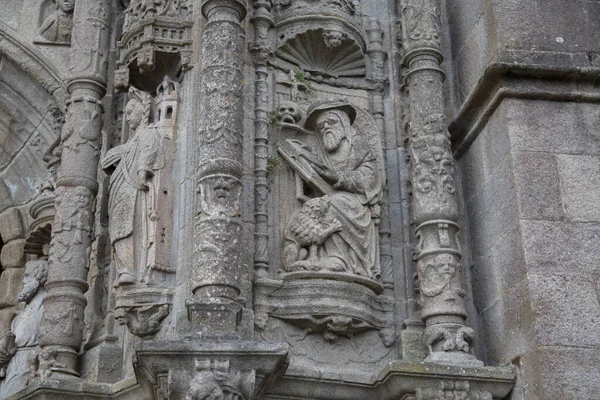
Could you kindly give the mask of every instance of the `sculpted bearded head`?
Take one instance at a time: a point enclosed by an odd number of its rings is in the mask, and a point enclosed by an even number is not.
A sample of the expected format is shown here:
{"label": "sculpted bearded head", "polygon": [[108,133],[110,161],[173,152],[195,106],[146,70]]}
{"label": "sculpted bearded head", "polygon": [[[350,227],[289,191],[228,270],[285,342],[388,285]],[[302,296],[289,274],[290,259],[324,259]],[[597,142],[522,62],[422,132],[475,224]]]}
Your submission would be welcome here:
{"label": "sculpted bearded head", "polygon": [[23,279],[23,288],[18,297],[18,302],[29,302],[37,293],[40,287],[44,285],[47,279],[48,273],[48,264],[47,260],[33,260],[27,262],[25,268],[25,273]]}
{"label": "sculpted bearded head", "polygon": [[325,151],[332,153],[337,151],[344,140],[349,138],[353,123],[357,114],[357,110],[344,99],[337,99],[335,100],[322,101],[314,104],[309,108],[305,126],[308,129],[315,130],[322,140]]}

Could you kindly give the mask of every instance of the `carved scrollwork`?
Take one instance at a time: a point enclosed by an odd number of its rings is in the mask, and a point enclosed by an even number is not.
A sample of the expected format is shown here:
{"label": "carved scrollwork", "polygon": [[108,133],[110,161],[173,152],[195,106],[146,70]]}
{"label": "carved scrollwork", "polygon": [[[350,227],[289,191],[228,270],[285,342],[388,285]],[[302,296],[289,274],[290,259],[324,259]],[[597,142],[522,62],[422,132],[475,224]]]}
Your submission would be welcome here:
{"label": "carved scrollwork", "polygon": [[440,13],[435,1],[431,0],[411,0],[407,1],[402,11],[405,21],[404,28],[406,29],[405,36],[409,39],[405,45],[411,46],[413,43],[420,45],[429,45],[437,48],[440,44]]}

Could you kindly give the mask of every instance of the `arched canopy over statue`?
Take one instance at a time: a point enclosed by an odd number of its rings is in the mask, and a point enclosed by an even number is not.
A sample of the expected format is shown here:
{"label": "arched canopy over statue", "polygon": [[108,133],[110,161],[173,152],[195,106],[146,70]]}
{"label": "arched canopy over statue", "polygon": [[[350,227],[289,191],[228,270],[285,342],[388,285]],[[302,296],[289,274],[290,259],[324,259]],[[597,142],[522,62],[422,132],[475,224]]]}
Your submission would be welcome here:
{"label": "arched canopy over statue", "polygon": [[316,134],[316,146],[311,146],[300,140],[290,140],[279,148],[280,153],[309,186],[322,196],[306,200],[302,208],[290,220],[285,230],[284,259],[283,272],[310,271],[358,276],[378,281],[380,274],[379,247],[377,226],[384,174],[379,134],[371,117],[366,111],[358,109],[343,99],[317,102],[308,109],[305,125],[306,132]]}

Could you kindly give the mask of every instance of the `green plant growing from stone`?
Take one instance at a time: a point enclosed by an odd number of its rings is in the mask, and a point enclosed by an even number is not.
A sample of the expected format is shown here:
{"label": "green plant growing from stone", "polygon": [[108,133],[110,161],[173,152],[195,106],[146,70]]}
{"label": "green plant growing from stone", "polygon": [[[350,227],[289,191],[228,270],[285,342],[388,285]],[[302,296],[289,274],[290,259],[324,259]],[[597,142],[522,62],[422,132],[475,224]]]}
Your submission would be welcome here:
{"label": "green plant growing from stone", "polygon": [[268,122],[270,125],[274,125],[275,124],[281,119],[282,115],[280,112],[274,110],[268,114]]}
{"label": "green plant growing from stone", "polygon": [[303,71],[295,71],[293,75],[294,79],[299,83],[302,83],[305,87],[304,91],[303,91],[307,98],[312,98],[314,95],[314,90],[311,84]]}
{"label": "green plant growing from stone", "polygon": [[275,156],[271,156],[267,157],[267,172],[270,174],[276,169],[280,166],[281,161],[280,161],[279,157]]}

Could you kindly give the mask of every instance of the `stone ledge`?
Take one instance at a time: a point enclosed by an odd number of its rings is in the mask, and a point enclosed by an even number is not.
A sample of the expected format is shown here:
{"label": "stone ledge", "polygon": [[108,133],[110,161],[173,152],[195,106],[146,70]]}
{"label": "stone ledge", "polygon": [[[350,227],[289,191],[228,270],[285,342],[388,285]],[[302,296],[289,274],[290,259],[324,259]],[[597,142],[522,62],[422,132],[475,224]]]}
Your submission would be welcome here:
{"label": "stone ledge", "polygon": [[509,394],[515,384],[516,374],[514,367],[486,367],[470,368],[454,367],[429,363],[412,364],[399,361],[389,363],[381,372],[373,375],[371,383],[362,383],[328,379],[315,371],[317,376],[312,377],[307,374],[299,375],[284,375],[276,382],[265,395],[263,399],[310,399],[345,400],[354,399],[358,400],[371,399],[386,400],[403,399],[407,396],[414,395],[418,389],[439,387],[440,382],[468,382],[471,390],[476,391],[489,392],[494,399],[503,399]]}
{"label": "stone ledge", "polygon": [[600,67],[589,60],[587,53],[567,53],[512,50],[502,50],[497,53],[481,75],[476,84],[462,104],[458,114],[450,124],[449,130],[452,137],[454,154],[456,158],[462,155],[484,127],[497,108],[505,98],[520,98],[524,99],[600,103],[600,93],[597,88],[600,78]]}

